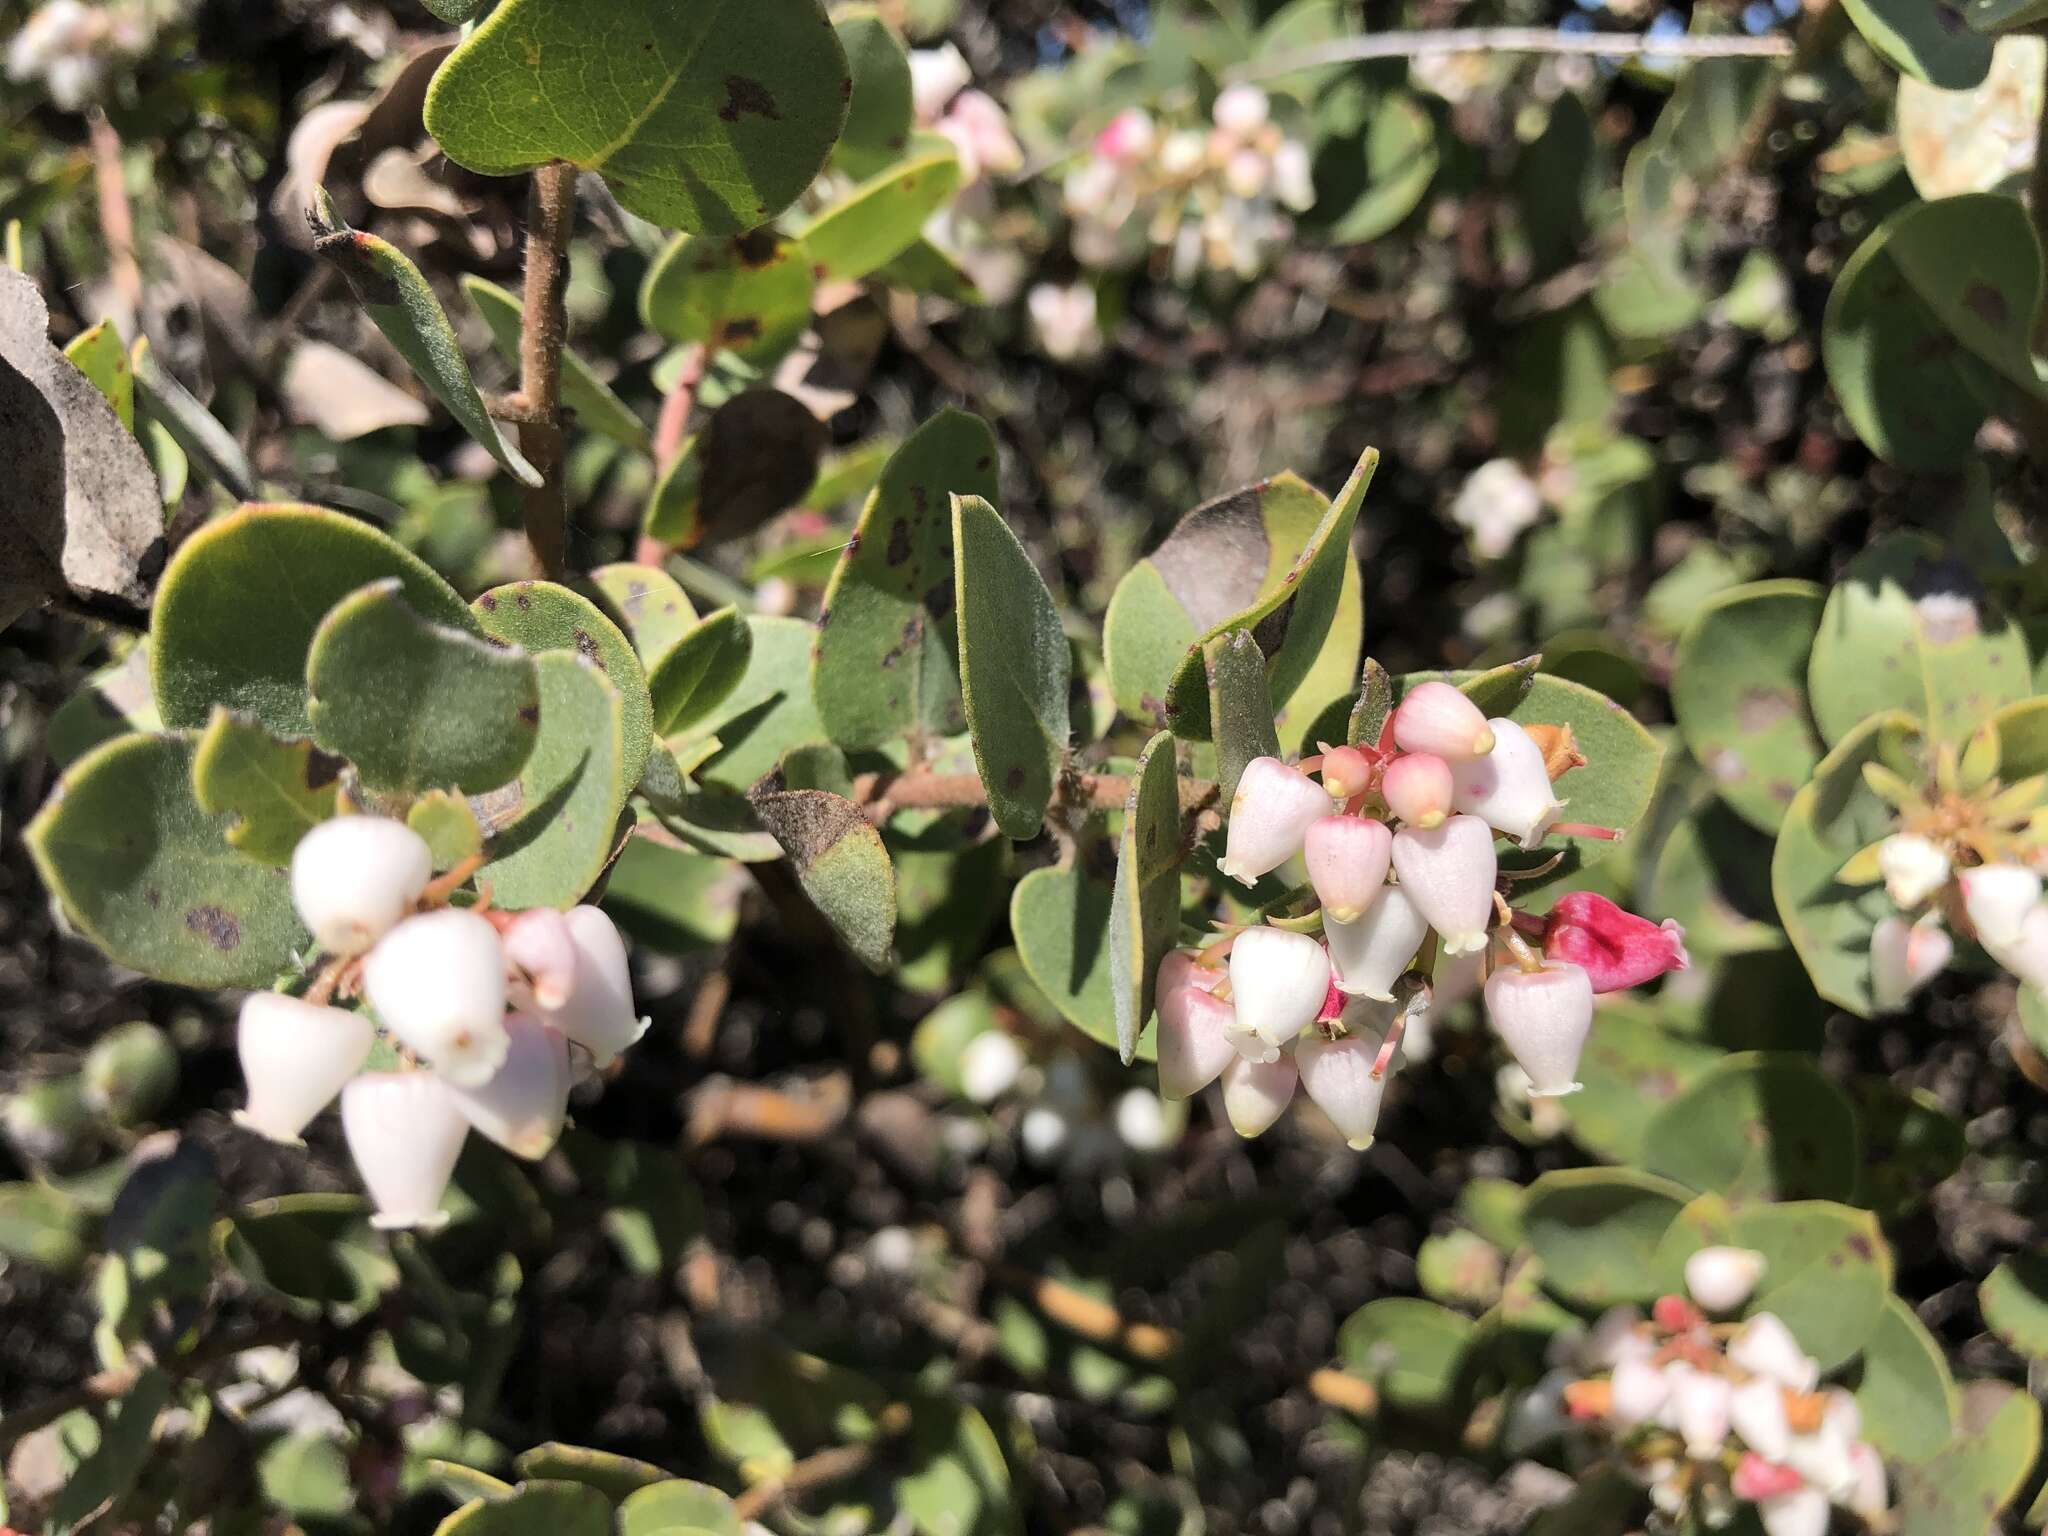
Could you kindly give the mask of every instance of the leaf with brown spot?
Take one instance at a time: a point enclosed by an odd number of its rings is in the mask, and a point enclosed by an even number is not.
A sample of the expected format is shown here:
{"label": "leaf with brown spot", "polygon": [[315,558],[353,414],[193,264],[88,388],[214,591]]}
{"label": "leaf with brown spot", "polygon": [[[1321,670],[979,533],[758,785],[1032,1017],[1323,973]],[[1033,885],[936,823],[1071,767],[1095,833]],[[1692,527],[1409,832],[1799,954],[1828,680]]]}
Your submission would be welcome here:
{"label": "leaf with brown spot", "polygon": [[503,585],[480,596],[472,606],[484,633],[534,654],[555,650],[571,650],[603,672],[620,693],[625,733],[625,774],[637,781],[653,746],[654,726],[648,679],[636,649],[623,632],[589,599],[563,586],[543,581],[527,581]]}
{"label": "leaf with brown spot", "polygon": [[287,869],[299,837],[335,813],[340,761],[318,751],[310,740],[277,738],[258,722],[219,707],[198,741],[193,762],[193,787],[197,801],[208,814],[230,816],[233,822],[226,835],[230,844],[263,863]]}
{"label": "leaf with brown spot", "polygon": [[776,389],[758,388],[742,392],[720,405],[702,431],[691,437],[655,486],[642,525],[647,537],[665,545],[688,548],[748,535],[797,501],[809,489],[829,436],[823,424],[795,398]]}
{"label": "leaf with brown spot", "polygon": [[853,952],[868,967],[878,972],[889,966],[896,920],[895,874],[881,836],[852,801],[823,790],[786,790],[779,775],[770,775],[747,796],[757,818],[787,855],[800,888]]}

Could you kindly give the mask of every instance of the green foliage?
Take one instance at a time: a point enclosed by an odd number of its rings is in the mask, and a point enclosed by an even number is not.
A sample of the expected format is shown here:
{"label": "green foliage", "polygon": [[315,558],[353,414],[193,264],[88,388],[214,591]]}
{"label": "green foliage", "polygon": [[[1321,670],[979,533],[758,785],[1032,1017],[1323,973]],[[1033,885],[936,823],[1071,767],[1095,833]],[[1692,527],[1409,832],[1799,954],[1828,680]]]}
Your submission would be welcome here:
{"label": "green foliage", "polygon": [[194,797],[207,815],[227,815],[234,819],[226,835],[230,845],[264,863],[286,868],[300,836],[335,813],[340,765],[304,740],[281,740],[253,721],[219,707],[195,746],[192,768]]}
{"label": "green foliage", "polygon": [[1595,1309],[1626,1301],[1646,1301],[1670,1288],[1671,1272],[1657,1263],[1659,1244],[1689,1198],[1683,1187],[1645,1173],[1624,1169],[1577,1169],[1547,1173],[1530,1185],[1524,1219],[1528,1242],[1542,1264],[1545,1286],[1575,1306]]}
{"label": "green foliage", "polygon": [[1954,1433],[1959,1395],[1940,1347],[1904,1300],[1894,1294],[1885,1297],[1879,1322],[1864,1347],[1856,1393],[1865,1438],[1887,1456],[1905,1462],[1925,1462],[1947,1445]]}
{"label": "green foliage", "polygon": [[1917,79],[1948,90],[1966,89],[1982,80],[1990,64],[1991,40],[1960,25],[1961,18],[1954,9],[1944,10],[1900,0],[1845,0],[1845,9],[1866,40],[1888,62]]}
{"label": "green foliage", "polygon": [[677,344],[703,343],[711,352],[729,348],[744,359],[777,357],[787,350],[808,323],[816,278],[804,244],[765,228],[727,239],[681,235],[669,243],[649,269],[640,294],[640,314],[655,331]]}
{"label": "green foliage", "polygon": [[1588,1041],[1577,1071],[1583,1089],[1560,1102],[1570,1120],[1572,1137],[1600,1158],[1617,1163],[1642,1163],[1647,1132],[1666,1106],[1674,1102],[1721,1057],[1717,1050],[1666,1030],[1646,1009],[1624,1005],[1604,1009]]}
{"label": "green foliage", "polygon": [[1156,971],[1179,931],[1179,867],[1185,854],[1173,735],[1162,730],[1151,738],[1132,773],[1118,844],[1116,871],[1107,935],[1117,1048],[1126,1065],[1134,1059],[1138,1036],[1152,1010]]}
{"label": "green foliage", "polygon": [[471,1500],[436,1526],[436,1536],[595,1536],[613,1536],[612,1503],[601,1491],[579,1483],[541,1479],[524,1481],[504,1497]]}
{"label": "green foliage", "polygon": [[747,619],[734,607],[717,610],[683,632],[667,647],[648,679],[654,727],[664,735],[686,733],[699,726],[725,702],[746,675],[753,653],[754,634]]}
{"label": "green foliage", "polygon": [[659,661],[697,624],[697,613],[688,596],[671,575],[655,566],[620,562],[594,569],[588,581],[597,601],[620,630],[629,636],[645,672],[651,675]]}
{"label": "green foliage", "polygon": [[1894,1507],[1901,1536],[1987,1536],[1998,1529],[1998,1513],[2020,1493],[2034,1464],[2041,1440],[2041,1407],[2024,1391],[2001,1382],[1979,1381],[1962,1388],[1956,1436],[1940,1453],[1922,1462],[1909,1463],[1899,1469]]}
{"label": "green foliage", "polygon": [[[1583,685],[1546,674],[1522,675],[1528,682],[1519,702],[1505,710],[1506,717],[1526,726],[1541,724],[1569,726],[1588,766],[1571,770],[1557,781],[1558,796],[1566,801],[1570,821],[1627,833],[1636,827],[1650,806],[1664,762],[1664,746],[1628,712],[1602,694]],[[1552,878],[1567,878],[1584,868],[1612,858],[1627,842],[1554,833],[1545,846],[1561,846],[1565,853]],[[1500,712],[1492,702],[1475,698],[1492,715]],[[1474,680],[1460,675],[1459,684],[1471,693]]]}
{"label": "green foliage", "polygon": [[632,642],[593,602],[566,588],[549,582],[523,581],[492,589],[479,596],[471,607],[486,635],[532,654],[567,650],[598,668],[620,693],[625,749],[622,771],[628,780],[637,782],[652,747],[655,725],[647,675]]}
{"label": "green foliage", "polygon": [[[1065,1019],[1098,1044],[1120,1048],[1108,934],[1115,889],[1109,879],[1092,875],[1082,866],[1064,866],[1032,870],[1018,882],[1010,898],[1010,924],[1025,971]],[[1156,1049],[1151,1023],[1139,1036],[1134,1059],[1153,1060]]]}
{"label": "green foliage", "polygon": [[913,99],[910,63],[900,40],[871,4],[841,6],[835,13],[833,23],[848,62],[853,85],[846,121],[833,152],[835,161],[853,175],[864,176],[880,170],[905,150],[913,124]]}
{"label": "green foliage", "polygon": [[1337,1354],[1347,1371],[1374,1383],[1389,1406],[1410,1413],[1444,1413],[1452,1407],[1468,1368],[1475,1341],[1475,1326],[1469,1319],[1438,1304],[1413,1298],[1389,1297],[1369,1303],[1347,1318],[1338,1333]]}
{"label": "green foliage", "polygon": [[520,1453],[513,1465],[521,1480],[544,1480],[579,1484],[596,1490],[614,1503],[624,1501],[638,1491],[660,1484],[690,1488],[702,1485],[676,1485],[661,1468],[623,1455],[552,1441]]}
{"label": "green foliage", "polygon": [[1038,835],[1069,745],[1070,648],[1052,597],[1017,538],[993,506],[977,497],[952,497],[952,535],[960,684],[977,766],[997,825],[1010,837],[1022,841]]}
{"label": "green foliage", "polygon": [[956,153],[948,142],[932,135],[915,139],[907,156],[867,179],[806,223],[801,232],[802,247],[818,282],[843,282],[864,278],[911,247],[928,218],[943,205],[959,185],[960,169]]}
{"label": "green foliage", "polygon": [[1979,1303],[1987,1326],[2015,1352],[2033,1359],[2048,1358],[2048,1262],[2038,1253],[2022,1253],[2003,1261],[1979,1287]]}
{"label": "green foliage", "polygon": [[853,802],[824,790],[784,788],[771,778],[748,794],[754,813],[788,858],[799,886],[849,948],[864,963],[878,972],[888,966],[897,921],[895,875],[881,837]]}
{"label": "green foliage", "polygon": [[1862,1160],[1855,1113],[1847,1098],[1810,1059],[1793,1053],[1747,1052],[1722,1057],[1654,1115],[1642,1131],[1641,1158],[1643,1168],[1698,1189],[1716,1192],[1733,1200],[1850,1199],[1857,1189]]}
{"label": "green foliage", "polygon": [[[563,349],[561,391],[563,404],[575,414],[578,425],[643,453],[651,448],[651,435],[645,424],[573,347]],[[519,297],[489,280],[466,274],[461,281],[464,294],[489,326],[495,346],[506,360],[517,362],[523,310]]]}
{"label": "green foliage", "polygon": [[727,235],[757,227],[792,202],[821,168],[845,120],[851,85],[846,58],[817,0],[750,0],[743,10],[721,3],[682,13],[656,0],[629,0],[611,9],[601,30],[570,0],[505,0],[441,65],[426,96],[425,125],[452,160],[487,175],[506,175],[560,158],[602,175],[623,206],[658,226]]}
{"label": "green foliage", "polygon": [[132,433],[135,429],[134,410],[135,381],[128,351],[112,322],[102,321],[80,332],[64,349],[64,355],[106,398],[122,426]]}
{"label": "green foliage", "polygon": [[1273,726],[1273,711],[1261,650],[1249,630],[1239,630],[1204,641],[1203,656],[1209,692],[1209,717],[1217,758],[1217,801],[1224,805],[1231,804],[1245,766],[1259,756],[1278,756],[1281,748]]}
{"label": "green foliage", "polygon": [[720,403],[701,432],[687,439],[654,487],[643,527],[648,538],[664,544],[686,547],[719,542],[752,532],[797,499],[810,484],[827,436],[824,428],[807,406],[778,389],[758,388],[741,391]]}
{"label": "green foliage", "polygon": [[742,1526],[727,1496],[706,1484],[678,1479],[665,1479],[622,1494],[618,1512],[621,1536],[661,1536],[665,1532],[702,1532],[709,1536],[741,1536]]}

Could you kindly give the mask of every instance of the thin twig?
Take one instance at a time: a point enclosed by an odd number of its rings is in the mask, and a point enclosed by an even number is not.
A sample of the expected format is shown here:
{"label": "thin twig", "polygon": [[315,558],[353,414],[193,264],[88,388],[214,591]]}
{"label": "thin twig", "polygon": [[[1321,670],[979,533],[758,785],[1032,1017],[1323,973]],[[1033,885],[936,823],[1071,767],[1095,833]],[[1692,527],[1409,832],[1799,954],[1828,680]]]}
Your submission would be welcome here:
{"label": "thin twig", "polygon": [[1493,27],[1385,32],[1339,40],[1238,66],[1227,73],[1231,80],[1258,80],[1358,61],[1464,53],[1513,53],[1692,60],[1733,57],[1773,58],[1790,56],[1795,48],[1791,39],[1781,36],[1661,36],[1627,33],[1570,33],[1543,27]]}
{"label": "thin twig", "polygon": [[903,1404],[890,1404],[880,1413],[877,1438],[862,1443],[827,1448],[797,1461],[783,1474],[734,1497],[733,1513],[742,1523],[756,1520],[767,1510],[798,1494],[856,1476],[872,1463],[881,1447],[910,1428],[911,1414]]}
{"label": "thin twig", "polygon": [[108,251],[110,278],[130,313],[121,329],[132,337],[143,319],[144,285],[136,247],[134,216],[125,183],[121,139],[103,112],[96,108],[86,115],[92,155],[99,220]]}
{"label": "thin twig", "polygon": [[533,419],[521,424],[521,448],[542,477],[542,484],[522,493],[524,527],[538,570],[548,577],[560,577],[567,569],[567,512],[562,470],[564,436],[560,416],[560,377],[566,327],[564,299],[568,275],[567,249],[574,220],[576,167],[565,162],[552,162],[535,169],[530,186],[520,357],[520,396]]}

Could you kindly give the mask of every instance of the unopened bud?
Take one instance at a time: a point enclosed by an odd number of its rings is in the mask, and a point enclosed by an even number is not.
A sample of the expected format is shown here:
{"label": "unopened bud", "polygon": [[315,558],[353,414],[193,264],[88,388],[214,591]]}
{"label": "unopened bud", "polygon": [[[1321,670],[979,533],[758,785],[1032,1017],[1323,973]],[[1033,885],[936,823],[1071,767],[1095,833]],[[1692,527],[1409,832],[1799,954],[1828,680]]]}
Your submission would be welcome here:
{"label": "unopened bud", "polygon": [[504,956],[514,972],[509,989],[514,1005],[551,1010],[562,1008],[572,994],[576,980],[577,954],[573,933],[565,915],[554,908],[536,908],[520,912],[503,931]]}
{"label": "unopened bud", "polygon": [[1270,100],[1264,91],[1250,84],[1238,83],[1227,87],[1219,94],[1213,106],[1212,117],[1216,127],[1239,138],[1248,138],[1256,134],[1267,122],[1270,114]]}
{"label": "unopened bud", "polygon": [[390,1034],[458,1086],[477,1087],[488,1081],[505,1059],[506,962],[496,930],[481,915],[463,909],[447,908],[409,918],[384,936],[363,963],[363,993]]}
{"label": "unopened bud", "polygon": [[1546,962],[1540,971],[1526,972],[1509,965],[1493,973],[1483,988],[1484,1003],[1492,1027],[1518,1065],[1529,1075],[1531,1097],[1564,1095],[1577,1091],[1576,1068],[1592,1023],[1593,994],[1589,978],[1581,967],[1562,962]]}
{"label": "unopened bud", "polygon": [[1738,1310],[1752,1295],[1765,1270],[1766,1262],[1763,1253],[1745,1248],[1717,1245],[1703,1248],[1690,1255],[1684,1264],[1684,1278],[1688,1293],[1706,1312],[1724,1314]]}
{"label": "unopened bud", "polygon": [[1291,1101],[1300,1077],[1293,1056],[1283,1053],[1275,1061],[1258,1063],[1240,1057],[1227,1064],[1221,1075],[1225,1110],[1234,1130],[1243,1138],[1255,1138],[1273,1126]]}
{"label": "unopened bud", "polygon": [[332,818],[313,827],[296,843],[291,862],[291,895],[299,915],[321,950],[338,955],[357,955],[369,949],[410,911],[432,878],[432,855],[425,841],[404,823],[385,817],[355,815]]}
{"label": "unopened bud", "polygon": [[1298,140],[1289,139],[1283,142],[1274,153],[1272,163],[1273,188],[1275,196],[1282,205],[1296,212],[1305,212],[1314,206],[1316,199],[1312,161],[1307,146]]}
{"label": "unopened bud", "polygon": [[1186,986],[1160,996],[1156,1042],[1160,1092],[1170,1101],[1189,1098],[1215,1080],[1238,1054],[1234,1039],[1237,1025],[1232,1004],[1194,986]]}
{"label": "unopened bud", "polygon": [[1669,1388],[1662,1369],[1645,1359],[1625,1359],[1614,1367],[1611,1379],[1611,1416],[1620,1427],[1629,1428],[1654,1420],[1663,1410],[1669,1394]]}
{"label": "unopened bud", "polygon": [[473,1128],[517,1157],[533,1160],[544,1156],[554,1145],[566,1120],[568,1096],[572,1085],[567,1043],[560,1034],[530,1014],[513,1014],[506,1022],[508,1048],[504,1061],[489,1081],[477,1088],[450,1087],[458,1109]]}
{"label": "unopened bud", "polygon": [[1745,1371],[1768,1378],[1793,1391],[1804,1393],[1813,1391],[1819,1377],[1818,1364],[1800,1348],[1787,1327],[1775,1314],[1764,1312],[1749,1318],[1730,1341],[1727,1352],[1730,1361]]}
{"label": "unopened bud", "polygon": [[1349,994],[1381,1001],[1391,1001],[1393,985],[1408,968],[1427,931],[1428,923],[1402,886],[1392,886],[1355,921],[1348,922],[1326,917],[1324,931],[1339,987]]}
{"label": "unopened bud", "polygon": [[1360,748],[1347,746],[1321,748],[1322,762],[1319,775],[1324,788],[1333,801],[1342,803],[1370,788],[1372,763]]}
{"label": "unopened bud", "polygon": [[1314,938],[1269,926],[1258,926],[1239,932],[1230,950],[1229,968],[1234,1010],[1233,1042],[1239,1052],[1252,1062],[1269,1063],[1316,1019],[1329,989],[1330,969],[1328,954]]}
{"label": "unopened bud", "polygon": [[1143,109],[1133,107],[1119,112],[1097,135],[1093,147],[1096,154],[1106,159],[1129,165],[1148,159],[1158,140],[1153,118]]}
{"label": "unopened bud", "polygon": [[1381,792],[1394,816],[1409,826],[1426,829],[1439,825],[1452,814],[1455,791],[1455,779],[1448,761],[1432,753],[1405,753],[1388,764],[1382,777]]}
{"label": "unopened bud", "polygon": [[1733,1390],[1729,1379],[1697,1369],[1683,1362],[1675,1362],[1665,1367],[1669,1396],[1669,1412],[1690,1459],[1710,1461],[1720,1457],[1729,1432]]}
{"label": "unopened bud", "polygon": [[1332,1042],[1315,1031],[1303,1036],[1294,1046],[1294,1059],[1302,1087],[1354,1150],[1364,1151],[1373,1141],[1387,1078],[1373,1076],[1373,1067],[1382,1044],[1382,1035],[1361,1027]]}
{"label": "unopened bud", "polygon": [[1757,1503],[1758,1514],[1767,1536],[1826,1536],[1831,1518],[1828,1498],[1815,1488],[1802,1486],[1790,1492],[1765,1498]]}
{"label": "unopened bud", "polygon": [[1882,1461],[1875,1449],[1868,1442],[1859,1441],[1850,1448],[1850,1459],[1854,1477],[1844,1502],[1851,1513],[1869,1525],[1875,1526],[1886,1513],[1889,1505],[1887,1485]]}
{"label": "unopened bud", "polygon": [[2040,990],[2048,990],[2048,903],[2037,903],[2025,916],[2015,937],[2009,942],[1983,944],[1988,953],[2018,979]]}
{"label": "unopened bud", "polygon": [[1383,822],[1357,816],[1331,815],[1312,823],[1305,837],[1304,854],[1308,875],[1327,917],[1343,922],[1355,921],[1384,892],[1393,836]]}
{"label": "unopened bud", "polygon": [[1223,169],[1223,180],[1226,190],[1236,197],[1247,200],[1257,197],[1266,189],[1270,168],[1266,157],[1253,148],[1241,148],[1232,153],[1225,162]]}
{"label": "unopened bud", "polygon": [[295,1144],[306,1127],[342,1090],[363,1065],[375,1040],[374,1026],[365,1015],[274,993],[250,993],[239,1009],[237,1047],[248,1098],[247,1106],[233,1115],[235,1122],[272,1140]]}
{"label": "unopened bud", "polygon": [[1577,964],[1588,973],[1597,994],[1638,986],[1667,972],[1689,968],[1683,928],[1674,918],[1658,923],[1628,912],[1596,892],[1569,892],[1555,903],[1546,920],[1543,943],[1546,957]]}
{"label": "unopened bud", "polygon": [[1790,1451],[1791,1432],[1786,1414],[1782,1387],[1775,1381],[1762,1377],[1754,1377],[1735,1389],[1731,1399],[1730,1424],[1749,1449],[1773,1462],[1781,1461]]}
{"label": "unopened bud", "polygon": [[1802,1486],[1804,1482],[1795,1470],[1768,1461],[1753,1451],[1745,1451],[1739,1459],[1731,1481],[1732,1490],[1738,1498],[1754,1502],[1788,1493]]}
{"label": "unopened bud", "polygon": [[1985,947],[2015,943],[2029,911],[2041,900],[2042,880],[2034,871],[2017,863],[1997,862],[1964,869],[1957,878],[1967,916]]}
{"label": "unopened bud", "polygon": [[1233,797],[1220,872],[1248,886],[1300,852],[1309,826],[1330,813],[1329,793],[1297,769],[1273,757],[1259,757],[1246,764]]}
{"label": "unopened bud", "polygon": [[1460,812],[1475,815],[1528,850],[1540,843],[1564,806],[1554,795],[1541,749],[1514,721],[1497,717],[1488,722],[1494,733],[1494,747],[1487,755],[1453,764],[1454,806]]}
{"label": "unopened bud", "polygon": [[577,951],[576,978],[569,1000],[559,1009],[545,1011],[546,1022],[589,1052],[600,1071],[643,1035],[651,1020],[636,1013],[632,996],[630,969],[624,942],[612,920],[599,908],[586,905],[573,908],[564,915]]}
{"label": "unopened bud", "polygon": [[1487,946],[1498,869],[1493,830],[1477,817],[1458,814],[1433,829],[1403,828],[1393,839],[1392,864],[1411,900],[1442,939],[1442,951],[1453,955],[1481,950]]}
{"label": "unopened bud", "polygon": [[87,1103],[117,1125],[130,1126],[149,1120],[170,1100],[177,1086],[179,1065],[178,1051],[167,1035],[153,1024],[141,1020],[117,1027],[95,1042],[81,1064],[82,1087]]}
{"label": "unopened bud", "polygon": [[371,1223],[381,1229],[437,1229],[449,1219],[439,1208],[469,1128],[447,1084],[430,1072],[365,1073],[350,1080],[341,1093],[341,1117],[348,1148],[376,1210]]}
{"label": "unopened bud", "polygon": [[1912,923],[1893,913],[1875,923],[1870,938],[1871,991],[1874,1008],[1880,1012],[1893,1012],[1903,1008],[1912,996],[1946,968],[1953,956],[1955,944],[1931,913]]}
{"label": "unopened bud", "polygon": [[1684,1296],[1672,1292],[1657,1297],[1652,1306],[1652,1319],[1656,1326],[1671,1334],[1684,1334],[1706,1326],[1706,1316],[1698,1305]]}
{"label": "unopened bud", "polygon": [[1410,689],[1391,717],[1395,743],[1405,752],[1431,753],[1452,762],[1483,756],[1494,748],[1494,731],[1478,707],[1457,687],[1440,681],[1426,681]]}
{"label": "unopened bud", "polygon": [[1899,833],[1885,839],[1879,846],[1877,860],[1888,894],[1895,905],[1903,909],[1915,908],[1925,902],[1949,880],[1951,871],[1950,855],[1939,845],[1919,834]]}

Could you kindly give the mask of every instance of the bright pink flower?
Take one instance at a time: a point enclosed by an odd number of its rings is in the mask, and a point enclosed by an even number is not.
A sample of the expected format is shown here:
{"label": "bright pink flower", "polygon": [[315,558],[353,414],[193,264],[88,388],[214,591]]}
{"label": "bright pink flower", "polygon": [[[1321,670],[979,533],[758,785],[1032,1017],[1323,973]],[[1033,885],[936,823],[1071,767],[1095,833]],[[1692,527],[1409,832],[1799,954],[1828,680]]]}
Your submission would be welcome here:
{"label": "bright pink flower", "polygon": [[1672,918],[1659,924],[1623,910],[1603,896],[1583,891],[1567,894],[1558,901],[1548,917],[1544,940],[1545,955],[1582,966],[1591,978],[1596,994],[1637,986],[1667,972],[1689,968],[1683,928]]}
{"label": "bright pink flower", "polygon": [[1684,1333],[1704,1325],[1705,1317],[1699,1307],[1686,1297],[1673,1293],[1659,1297],[1653,1305],[1652,1316],[1658,1326],[1672,1333]]}
{"label": "bright pink flower", "polygon": [[1791,1468],[1766,1461],[1752,1451],[1745,1451],[1739,1460],[1732,1479],[1731,1488],[1738,1499],[1756,1501],[1789,1493],[1803,1485],[1801,1475]]}
{"label": "bright pink flower", "polygon": [[1410,752],[1396,758],[1386,766],[1382,779],[1381,792],[1393,814],[1406,824],[1424,829],[1438,826],[1451,814],[1455,788],[1453,770],[1444,759],[1434,754]]}

